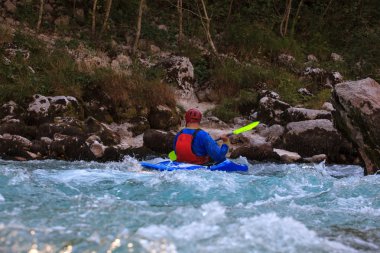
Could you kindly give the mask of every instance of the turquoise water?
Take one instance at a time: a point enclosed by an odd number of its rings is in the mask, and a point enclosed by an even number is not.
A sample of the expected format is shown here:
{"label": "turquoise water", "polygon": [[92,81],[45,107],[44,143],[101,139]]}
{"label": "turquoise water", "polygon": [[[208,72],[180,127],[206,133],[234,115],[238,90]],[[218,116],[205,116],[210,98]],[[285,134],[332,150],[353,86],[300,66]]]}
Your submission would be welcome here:
{"label": "turquoise water", "polygon": [[369,252],[380,252],[380,176],[362,176],[362,168],[354,166],[347,166],[259,164],[251,166],[249,174],[202,171],[152,172],[142,170],[135,159],[129,158],[121,163],[96,163],[51,161],[29,162],[18,162],[0,161],[0,252],[192,252]]}

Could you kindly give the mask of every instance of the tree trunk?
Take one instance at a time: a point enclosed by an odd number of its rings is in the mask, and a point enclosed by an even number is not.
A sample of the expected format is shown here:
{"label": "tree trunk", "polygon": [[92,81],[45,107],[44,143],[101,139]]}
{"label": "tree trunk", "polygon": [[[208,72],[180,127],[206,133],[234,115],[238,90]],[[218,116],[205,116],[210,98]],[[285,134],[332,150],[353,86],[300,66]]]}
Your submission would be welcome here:
{"label": "tree trunk", "polygon": [[181,47],[183,42],[184,37],[183,30],[183,0],[178,0],[177,2],[177,6],[179,18],[179,27],[178,42],[178,46]]}
{"label": "tree trunk", "polygon": [[97,0],[93,0],[92,16],[92,35],[95,36],[96,28],[96,14],[97,4]]}
{"label": "tree trunk", "polygon": [[230,17],[232,13],[232,9],[234,0],[231,0],[230,2],[228,14],[226,19],[226,23],[228,24],[230,19]]}
{"label": "tree trunk", "polygon": [[286,7],[280,26],[280,33],[282,37],[285,37],[287,34],[289,18],[291,10],[292,4],[292,0],[286,0]]}
{"label": "tree trunk", "polygon": [[39,32],[41,25],[43,16],[44,6],[44,0],[40,0],[39,15],[36,29],[37,31],[38,32]]}
{"label": "tree trunk", "polygon": [[299,14],[304,1],[305,0],[301,0],[297,8],[296,14],[294,18],[293,17],[293,21],[291,29],[291,37],[293,38],[294,36],[296,24],[297,23]]}
{"label": "tree trunk", "polygon": [[133,52],[134,54],[137,50],[140,37],[141,33],[141,27],[142,19],[144,4],[144,0],[140,0],[139,7],[138,18],[137,23],[136,36],[133,48]]}
{"label": "tree trunk", "polygon": [[322,15],[322,18],[326,15],[329,8],[333,1],[334,0],[330,0],[327,6]]}
{"label": "tree trunk", "polygon": [[202,5],[202,9],[203,15],[199,9],[199,5],[198,8],[198,9],[200,16],[202,25],[206,35],[207,40],[210,46],[213,53],[219,58],[219,55],[216,48],[214,43],[212,37],[210,30],[210,23],[211,21],[208,15],[206,5],[204,1],[205,0],[200,0],[200,1]]}
{"label": "tree trunk", "polygon": [[109,17],[112,5],[112,0],[107,0],[106,3],[106,10],[104,19],[101,31],[102,34],[106,29],[107,27],[107,24]]}

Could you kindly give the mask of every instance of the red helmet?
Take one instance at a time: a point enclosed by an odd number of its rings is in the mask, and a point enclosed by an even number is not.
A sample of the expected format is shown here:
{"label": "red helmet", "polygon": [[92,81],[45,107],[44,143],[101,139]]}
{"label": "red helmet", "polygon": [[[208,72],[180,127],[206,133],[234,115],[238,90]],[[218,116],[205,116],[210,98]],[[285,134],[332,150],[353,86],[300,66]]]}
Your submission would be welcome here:
{"label": "red helmet", "polygon": [[202,118],[202,114],[199,110],[195,109],[190,109],[186,112],[185,117],[186,124],[191,123],[200,123],[200,122]]}

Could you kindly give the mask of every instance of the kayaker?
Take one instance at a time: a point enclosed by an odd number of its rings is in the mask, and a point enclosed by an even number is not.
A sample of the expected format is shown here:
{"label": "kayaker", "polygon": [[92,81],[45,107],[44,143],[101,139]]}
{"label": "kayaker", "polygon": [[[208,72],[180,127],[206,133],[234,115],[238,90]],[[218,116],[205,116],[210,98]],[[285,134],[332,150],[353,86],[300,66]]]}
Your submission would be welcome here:
{"label": "kayaker", "polygon": [[220,137],[223,143],[220,147],[217,143],[208,133],[200,128],[200,123],[202,118],[202,114],[199,110],[195,109],[190,109],[185,113],[186,128],[182,129],[176,136],[174,140],[174,149],[177,156],[177,161],[195,164],[205,164],[211,162],[220,163],[226,159],[226,155],[228,151],[229,139],[226,135]]}

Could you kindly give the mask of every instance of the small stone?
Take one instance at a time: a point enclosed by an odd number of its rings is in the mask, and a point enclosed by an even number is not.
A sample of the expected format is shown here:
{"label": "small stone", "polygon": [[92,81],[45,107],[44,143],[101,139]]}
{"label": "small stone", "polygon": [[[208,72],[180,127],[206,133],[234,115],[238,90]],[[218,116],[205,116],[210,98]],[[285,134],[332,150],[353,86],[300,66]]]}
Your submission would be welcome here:
{"label": "small stone", "polygon": [[4,4],[5,9],[9,12],[13,14],[16,13],[17,9],[16,5],[12,2],[9,0],[7,0]]}
{"label": "small stone", "polygon": [[318,62],[318,58],[314,55],[313,54],[309,54],[307,57],[307,60],[310,62]]}
{"label": "small stone", "polygon": [[331,53],[331,60],[335,61],[336,62],[343,62],[344,60],[342,56],[336,53]]}
{"label": "small stone", "polygon": [[331,111],[335,111],[334,107],[333,107],[332,103],[328,102],[326,102],[322,105],[322,109],[328,111],[333,112]]}
{"label": "small stone", "polygon": [[50,144],[54,141],[50,138],[48,137],[41,137],[40,140],[49,145]]}
{"label": "small stone", "polygon": [[157,46],[152,44],[151,46],[150,44],[150,52],[154,54],[156,54],[160,52],[162,50]]}
{"label": "small stone", "polygon": [[166,25],[160,24],[160,26],[159,24],[157,28],[160,30],[166,31],[167,32],[168,31],[168,27]]}
{"label": "small stone", "polygon": [[281,161],[287,163],[294,163],[300,161],[302,158],[298,153],[294,152],[292,152],[280,149],[273,149],[273,152],[280,157]]}
{"label": "small stone", "polygon": [[324,161],[327,160],[327,155],[323,154],[318,154],[320,155],[315,155],[311,157],[308,158],[304,158],[303,160],[310,163],[319,163]]}
{"label": "small stone", "polygon": [[97,141],[95,141],[92,145],[91,143],[90,149],[92,153],[93,153],[95,157],[99,158],[103,156],[105,151],[105,146],[101,144]]}
{"label": "small stone", "polygon": [[300,88],[298,91],[298,93],[299,93],[304,96],[314,96],[308,89],[304,88]]}
{"label": "small stone", "polygon": [[57,18],[54,22],[55,25],[58,26],[67,27],[70,23],[70,17],[66,15],[62,16],[61,16]]}
{"label": "small stone", "polygon": [[49,13],[53,12],[54,10],[54,9],[51,4],[48,3],[44,5],[44,12]]}

